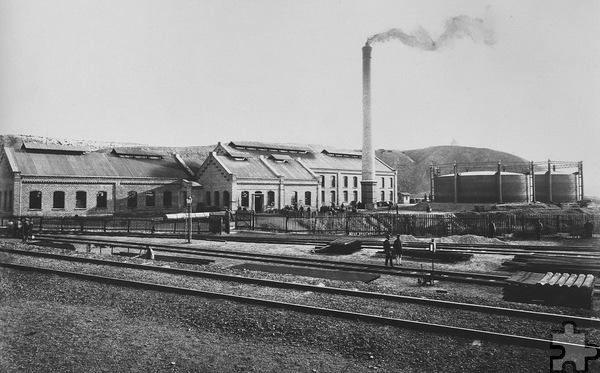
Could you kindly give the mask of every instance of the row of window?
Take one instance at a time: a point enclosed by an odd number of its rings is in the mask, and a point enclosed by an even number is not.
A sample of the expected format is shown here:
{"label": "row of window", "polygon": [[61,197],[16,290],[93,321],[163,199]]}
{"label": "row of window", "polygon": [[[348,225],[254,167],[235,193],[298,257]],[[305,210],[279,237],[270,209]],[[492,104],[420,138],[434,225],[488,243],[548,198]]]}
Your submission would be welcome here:
{"label": "row of window", "polygon": [[[342,201],[340,202],[346,203],[350,202],[349,199],[349,195],[348,191],[342,191]],[[336,191],[330,191],[330,198],[331,196],[330,203],[337,203],[336,196]],[[352,201],[358,202],[358,192],[353,190],[352,195]],[[380,201],[384,202],[386,199],[386,195],[385,191],[380,191]],[[387,201],[394,201],[394,192],[389,190],[389,198]],[[321,196],[323,203],[326,203],[325,199],[326,195],[326,191],[321,191]]]}
{"label": "row of window", "polygon": [[[29,194],[29,209],[42,209],[42,191],[31,191]],[[53,191],[52,208],[57,209],[65,209],[65,204],[66,196],[64,191]],[[75,191],[75,208],[79,209],[83,209],[87,208],[87,192],[83,191]],[[98,191],[96,194],[96,208],[107,208],[107,199],[108,195],[106,191]],[[138,193],[134,191],[127,192],[127,208],[134,208],[138,206]],[[154,191],[148,191],[144,193],[145,199],[145,206],[152,207],[156,205],[156,196]],[[172,191],[165,191],[163,194],[162,207],[172,207]],[[185,201],[186,196],[184,196]]]}
{"label": "row of window", "polygon": [[[349,186],[349,180],[348,176],[343,176],[342,181],[342,186],[346,188]],[[336,187],[336,176],[331,174],[330,179],[330,187]],[[353,188],[358,188],[358,176],[352,177],[352,182]],[[380,187],[385,189],[386,185],[386,177],[380,177]],[[321,179],[320,182],[322,187],[326,187],[326,179],[325,175],[321,175]],[[389,181],[388,188],[394,188],[394,177],[389,177]]]}

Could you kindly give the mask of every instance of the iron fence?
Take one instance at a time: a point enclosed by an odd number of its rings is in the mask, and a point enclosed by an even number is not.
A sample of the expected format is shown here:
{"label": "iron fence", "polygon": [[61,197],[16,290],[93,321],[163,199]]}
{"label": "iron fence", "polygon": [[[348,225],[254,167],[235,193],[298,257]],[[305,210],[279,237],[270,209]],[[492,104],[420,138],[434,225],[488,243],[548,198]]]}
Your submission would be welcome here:
{"label": "iron fence", "polygon": [[[346,212],[334,214],[312,213],[302,213],[280,214],[245,212],[233,215],[236,230],[256,230],[297,233],[362,235],[404,234],[419,237],[441,237],[455,235],[473,235],[488,236],[490,222],[494,221],[496,235],[513,235],[517,237],[531,238],[536,235],[536,225],[539,220],[543,225],[542,235],[564,234],[574,236],[584,236],[584,223],[590,221],[593,225],[593,234],[600,234],[600,214],[533,214],[529,215],[454,213],[440,214],[422,213],[396,214],[392,212],[370,214]],[[159,218],[89,217],[30,217],[35,232],[86,233],[175,234],[185,234],[187,230],[187,219],[167,220]],[[192,219],[193,233],[219,232],[229,223],[217,215],[209,218]],[[1,222],[3,226],[17,218],[3,217]],[[219,218],[218,223],[213,219]]]}

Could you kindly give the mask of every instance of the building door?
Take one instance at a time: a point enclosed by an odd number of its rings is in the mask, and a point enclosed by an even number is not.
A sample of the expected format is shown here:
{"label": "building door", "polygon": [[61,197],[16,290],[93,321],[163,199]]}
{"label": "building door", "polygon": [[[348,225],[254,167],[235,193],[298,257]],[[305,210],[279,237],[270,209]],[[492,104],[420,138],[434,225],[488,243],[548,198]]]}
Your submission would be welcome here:
{"label": "building door", "polygon": [[253,194],[254,200],[254,208],[255,212],[260,213],[264,211],[264,195],[261,193],[263,192],[255,192],[257,193]]}

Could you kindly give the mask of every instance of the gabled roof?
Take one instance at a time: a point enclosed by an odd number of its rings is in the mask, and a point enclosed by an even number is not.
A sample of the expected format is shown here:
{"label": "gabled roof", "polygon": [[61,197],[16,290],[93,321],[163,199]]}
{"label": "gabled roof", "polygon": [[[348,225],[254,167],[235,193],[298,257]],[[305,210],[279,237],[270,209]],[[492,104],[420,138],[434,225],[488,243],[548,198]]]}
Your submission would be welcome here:
{"label": "gabled roof", "polygon": [[29,152],[24,149],[4,148],[14,172],[20,172],[24,176],[48,176],[71,177],[96,177],[119,178],[156,178],[185,179],[189,177],[185,170],[173,156],[162,159],[151,159],[123,158],[104,153],[88,153],[80,155],[57,153],[51,153]]}
{"label": "gabled roof", "polygon": [[[240,159],[247,158],[253,156],[261,156],[270,157],[276,154],[282,155],[283,151],[279,152],[273,150],[280,149],[301,149],[303,152],[290,152],[289,155],[294,158],[300,158],[306,166],[314,172],[338,170],[345,171],[355,171],[360,172],[362,169],[362,152],[329,148],[325,149],[319,147],[307,145],[285,144],[272,144],[252,142],[231,142],[226,145],[221,143],[217,148],[221,150],[221,153],[228,154]],[[392,172],[395,170],[376,157],[375,168],[375,172]]]}

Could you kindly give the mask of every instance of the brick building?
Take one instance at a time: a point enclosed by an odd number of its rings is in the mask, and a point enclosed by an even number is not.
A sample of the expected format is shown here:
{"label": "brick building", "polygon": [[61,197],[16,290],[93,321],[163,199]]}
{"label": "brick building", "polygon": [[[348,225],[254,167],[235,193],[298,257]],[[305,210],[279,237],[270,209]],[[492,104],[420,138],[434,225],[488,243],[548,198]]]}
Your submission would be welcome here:
{"label": "brick building", "polygon": [[5,216],[141,215],[159,215],[164,213],[185,211],[187,196],[193,196],[197,201],[200,191],[199,185],[190,181],[191,172],[178,157],[140,151],[133,152],[114,149],[110,154],[88,152],[84,149],[62,146],[25,143],[20,149],[3,148],[0,157],[0,215]]}
{"label": "brick building", "polygon": [[[283,208],[287,206],[309,207],[313,210],[325,205],[347,205],[353,202],[360,202],[362,161],[360,152],[325,149],[308,145],[284,144],[275,144],[256,142],[232,142],[225,144],[219,143],[202,165],[194,178],[203,187],[202,202],[205,206],[223,206],[234,210],[239,207],[257,211]],[[381,202],[396,202],[396,171],[377,158],[376,167],[378,195]]]}

